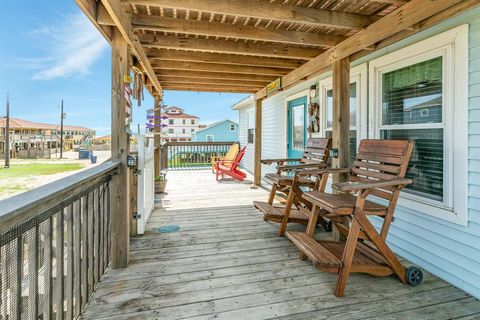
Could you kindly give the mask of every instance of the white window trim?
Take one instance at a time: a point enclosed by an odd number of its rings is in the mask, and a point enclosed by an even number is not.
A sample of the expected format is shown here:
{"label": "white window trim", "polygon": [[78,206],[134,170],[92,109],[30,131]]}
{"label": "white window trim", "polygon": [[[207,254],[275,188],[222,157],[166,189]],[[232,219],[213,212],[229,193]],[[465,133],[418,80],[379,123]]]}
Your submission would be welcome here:
{"label": "white window trim", "polygon": [[[215,138],[215,136],[211,134],[209,134],[205,136],[206,142],[214,142],[215,140],[214,136]],[[209,140],[209,138],[210,136],[212,140]]]}
{"label": "white window trim", "polygon": [[[250,129],[254,129],[255,131],[255,108],[251,108],[246,111],[246,129],[247,144],[252,145],[254,145],[255,137],[253,141],[254,142],[248,142],[248,132]],[[254,124],[250,124],[250,120],[249,122],[250,117],[253,123]],[[252,114],[251,116],[249,115]]]}
{"label": "white window trim", "polygon": [[[350,130],[357,130],[357,148],[361,139],[365,139],[367,136],[367,107],[368,101],[367,97],[368,93],[368,85],[367,70],[368,72],[367,62],[351,69],[350,72],[350,83],[357,82],[357,90],[356,123],[355,127],[351,126]],[[333,88],[333,78],[331,77],[319,81],[319,87],[320,115],[320,133],[322,137],[325,137],[325,131],[332,131],[332,129],[327,128],[326,123],[327,119],[326,118],[327,112],[326,107],[327,91]]]}
{"label": "white window trim", "polygon": [[236,127],[235,124],[230,124],[230,132],[235,132],[236,131]]}
{"label": "white window trim", "polygon": [[370,137],[379,139],[381,128],[395,129],[396,127],[407,128],[421,127],[428,128],[428,124],[417,125],[381,126],[381,74],[441,56],[444,62],[443,71],[443,103],[445,107],[443,111],[444,139],[444,168],[445,172],[444,187],[445,192],[443,203],[403,192],[399,201],[399,205],[445,220],[462,225],[468,226],[468,101],[468,25],[463,25],[374,60],[369,63],[370,92],[369,121]]}

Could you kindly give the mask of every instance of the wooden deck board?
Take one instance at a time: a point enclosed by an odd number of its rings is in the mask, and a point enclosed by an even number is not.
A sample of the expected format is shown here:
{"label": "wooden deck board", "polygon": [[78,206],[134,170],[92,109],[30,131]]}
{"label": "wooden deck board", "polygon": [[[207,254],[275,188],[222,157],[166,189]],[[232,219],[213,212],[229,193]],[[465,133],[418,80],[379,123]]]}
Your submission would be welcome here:
{"label": "wooden deck board", "polygon": [[[132,254],[130,267],[122,270],[107,270],[82,315],[82,319],[268,319],[273,318],[290,319],[337,319],[390,318],[394,319],[423,318],[441,319],[456,318],[475,319],[480,313],[480,302],[458,289],[427,273],[423,284],[417,288],[403,285],[394,277],[379,278],[361,274],[352,275],[344,298],[336,298],[332,293],[336,279],[334,274],[320,272],[312,266],[311,262],[298,260],[298,250],[285,238],[276,236],[278,224],[263,221],[262,216],[252,205],[252,200],[265,200],[268,195],[264,189],[250,189],[248,183],[238,183],[230,181],[216,183],[213,175],[205,171],[178,171],[169,173],[168,194],[157,197],[157,206],[147,226],[147,233],[142,237],[131,239]],[[172,233],[160,233],[159,227],[178,224],[180,231]],[[303,225],[288,226],[290,230],[303,230]],[[320,233],[319,237],[325,237],[327,233]]]}

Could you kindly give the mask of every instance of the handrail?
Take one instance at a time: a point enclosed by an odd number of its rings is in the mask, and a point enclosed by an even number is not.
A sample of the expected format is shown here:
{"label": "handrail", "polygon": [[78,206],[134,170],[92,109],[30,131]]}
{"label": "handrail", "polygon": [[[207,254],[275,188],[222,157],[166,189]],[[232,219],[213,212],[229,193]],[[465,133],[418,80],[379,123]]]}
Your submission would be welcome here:
{"label": "handrail", "polygon": [[188,142],[182,141],[184,142],[178,141],[170,141],[172,142],[167,142],[163,145],[172,146],[216,146],[231,145],[239,142],[224,142],[226,141],[220,142],[208,142],[204,141],[200,142],[194,142],[192,141]]}
{"label": "handrail", "polygon": [[84,182],[88,180],[90,185],[109,175],[118,168],[119,163],[111,162],[107,162],[90,169],[78,173],[52,182],[34,189],[0,201],[0,233],[5,231],[18,223],[35,217],[35,215],[52,207],[58,203],[85,188]]}

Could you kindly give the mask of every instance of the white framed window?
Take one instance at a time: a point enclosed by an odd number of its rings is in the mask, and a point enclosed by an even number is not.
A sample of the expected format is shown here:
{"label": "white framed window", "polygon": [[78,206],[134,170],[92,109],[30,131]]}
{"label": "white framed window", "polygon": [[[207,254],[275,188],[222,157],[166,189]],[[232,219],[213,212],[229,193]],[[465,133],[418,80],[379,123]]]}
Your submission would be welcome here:
{"label": "white framed window", "polygon": [[468,158],[468,25],[463,25],[377,59],[370,63],[370,136],[375,138],[390,139],[408,139],[414,143],[414,149],[406,176],[413,179],[413,183],[405,188],[402,194],[400,204],[452,222],[464,225],[468,224],[467,194],[468,188]]}
{"label": "white framed window", "polygon": [[252,144],[254,143],[255,127],[255,112],[254,108],[252,108],[246,111],[247,121],[247,142],[248,144]]}
{"label": "white framed window", "polygon": [[206,141],[209,142],[214,142],[214,135],[206,135]]}
{"label": "white framed window", "polygon": [[174,119],[169,119],[169,125],[173,125],[174,123]]}
{"label": "white framed window", "polygon": [[168,129],[168,133],[171,134],[175,133],[174,132],[174,130],[175,129],[172,128]]}
{"label": "white framed window", "polygon": [[[350,74],[350,160],[352,164],[356,153],[357,147],[361,139],[367,138],[367,96],[368,92],[367,85],[367,64],[362,64],[351,69]],[[319,99],[320,103],[320,132],[322,137],[332,138],[333,125],[333,102],[332,77],[320,81]]]}
{"label": "white framed window", "polygon": [[233,132],[237,129],[236,128],[235,124],[230,124],[230,131]]}

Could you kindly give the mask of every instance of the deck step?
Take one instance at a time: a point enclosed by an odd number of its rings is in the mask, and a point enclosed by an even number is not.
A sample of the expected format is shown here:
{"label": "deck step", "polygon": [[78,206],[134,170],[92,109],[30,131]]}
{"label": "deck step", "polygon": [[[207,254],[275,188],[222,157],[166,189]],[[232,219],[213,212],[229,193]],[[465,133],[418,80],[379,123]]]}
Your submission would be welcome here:
{"label": "deck step", "polygon": [[[285,207],[281,206],[273,206],[266,202],[254,201],[253,203],[255,207],[264,214],[264,218],[267,220],[280,223],[283,220]],[[308,224],[309,217],[296,208],[292,208],[289,217],[289,222],[305,224]]]}
{"label": "deck step", "polygon": [[341,260],[320,243],[303,232],[287,232],[286,234],[289,239],[310,259],[314,262],[319,264],[325,267],[339,267],[341,264]]}

